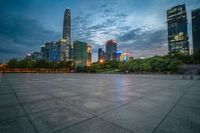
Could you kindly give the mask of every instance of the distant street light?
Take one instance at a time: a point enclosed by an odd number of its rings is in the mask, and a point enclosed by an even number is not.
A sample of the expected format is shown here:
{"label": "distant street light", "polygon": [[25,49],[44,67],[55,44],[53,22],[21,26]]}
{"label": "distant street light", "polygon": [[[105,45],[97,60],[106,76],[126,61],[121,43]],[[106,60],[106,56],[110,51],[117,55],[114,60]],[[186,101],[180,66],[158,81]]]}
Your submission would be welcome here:
{"label": "distant street light", "polygon": [[101,59],[99,62],[100,62],[100,64],[104,63],[104,60]]}

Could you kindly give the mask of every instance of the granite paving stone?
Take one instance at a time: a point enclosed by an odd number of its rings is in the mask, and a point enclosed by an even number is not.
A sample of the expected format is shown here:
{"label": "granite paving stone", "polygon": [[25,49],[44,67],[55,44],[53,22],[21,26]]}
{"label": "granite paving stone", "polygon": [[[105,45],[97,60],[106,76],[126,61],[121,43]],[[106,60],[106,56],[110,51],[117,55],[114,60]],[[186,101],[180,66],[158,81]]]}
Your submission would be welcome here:
{"label": "granite paving stone", "polygon": [[80,123],[76,125],[66,128],[64,128],[63,130],[56,132],[59,133],[131,133],[131,132],[125,129],[108,122],[100,119],[98,118],[93,118],[85,122]]}
{"label": "granite paving stone", "polygon": [[155,133],[199,133],[200,129],[200,111],[199,109],[189,108],[181,106],[176,106],[169,115],[161,124],[155,131]]}
{"label": "granite paving stone", "polygon": [[18,117],[26,115],[25,114],[25,113],[22,108],[18,105],[14,105],[16,106],[11,106],[5,107],[0,109],[0,121],[7,120],[9,119]]}
{"label": "granite paving stone", "polygon": [[10,94],[4,94],[0,95],[0,108],[8,106],[13,106],[18,104],[17,98],[16,97],[13,93],[8,93]]}
{"label": "granite paving stone", "polygon": [[101,117],[106,120],[121,126],[134,132],[145,133],[151,133],[154,129],[159,123],[162,119],[169,111],[170,109],[173,105],[172,103],[156,101],[147,99],[141,99],[123,106],[119,108],[104,114]]}
{"label": "granite paving stone", "polygon": [[151,75],[129,74],[54,74],[32,74],[28,73],[20,74],[13,73],[7,74],[0,74],[0,133],[86,133],[200,133],[200,83],[197,77],[193,80],[187,79],[182,79],[182,75]]}
{"label": "granite paving stone", "polygon": [[26,117],[17,117],[19,118],[11,119],[6,121],[0,122],[0,132],[3,133],[36,133],[36,132],[33,127],[30,123]]}
{"label": "granite paving stone", "polygon": [[31,114],[30,117],[31,120],[37,129],[39,133],[47,133],[55,131],[63,128],[74,124],[84,120],[92,117],[93,116],[87,113],[77,109],[69,105],[68,107],[60,109],[53,109],[46,111],[34,114]]}
{"label": "granite paving stone", "polygon": [[28,103],[23,104],[24,108],[28,114],[36,113],[49,110],[57,108],[55,109],[61,109],[65,107],[61,102],[55,99],[51,99],[49,100],[45,100],[39,101]]}

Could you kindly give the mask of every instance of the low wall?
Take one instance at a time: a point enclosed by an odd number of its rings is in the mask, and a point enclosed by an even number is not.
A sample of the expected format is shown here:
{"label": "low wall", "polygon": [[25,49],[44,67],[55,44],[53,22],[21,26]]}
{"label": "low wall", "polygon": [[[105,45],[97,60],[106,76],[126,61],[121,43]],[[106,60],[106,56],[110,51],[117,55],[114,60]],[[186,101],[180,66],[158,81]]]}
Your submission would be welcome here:
{"label": "low wall", "polygon": [[3,73],[68,73],[71,72],[67,69],[0,69],[0,72]]}

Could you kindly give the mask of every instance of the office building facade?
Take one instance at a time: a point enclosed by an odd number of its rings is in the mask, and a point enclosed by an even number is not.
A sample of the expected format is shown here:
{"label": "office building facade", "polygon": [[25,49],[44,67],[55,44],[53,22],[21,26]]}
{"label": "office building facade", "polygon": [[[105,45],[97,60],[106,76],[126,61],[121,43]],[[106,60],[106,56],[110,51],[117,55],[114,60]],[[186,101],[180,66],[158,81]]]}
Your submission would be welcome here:
{"label": "office building facade", "polygon": [[50,52],[50,60],[48,61],[53,62],[58,62],[59,60],[59,58],[60,54],[59,56],[60,51],[60,47],[58,43],[54,42],[51,43]]}
{"label": "office building facade", "polygon": [[42,58],[42,53],[40,52],[35,52],[31,54],[31,59],[37,61],[37,60],[41,60]]}
{"label": "office building facade", "polygon": [[81,66],[79,67],[90,66],[92,62],[92,50],[91,46],[88,46],[88,44],[84,42],[79,41],[75,41],[73,44],[73,56],[75,64],[76,67]]}
{"label": "office building facade", "polygon": [[168,36],[169,52],[180,52],[187,55],[188,54],[189,54],[189,41],[187,26],[188,23],[186,9],[184,3],[183,5],[179,5],[171,8],[172,9],[167,10],[167,16],[168,32]]}
{"label": "office building facade", "polygon": [[66,61],[70,61],[71,60],[70,57],[70,45],[66,45],[66,40],[64,39],[62,39],[57,42],[48,42],[44,44],[46,45],[42,46],[41,45],[41,49],[42,59],[46,60],[50,62]]}
{"label": "office building facade", "polygon": [[117,42],[114,40],[110,40],[106,42],[106,59],[107,61],[111,61],[114,60],[113,55],[116,51],[117,53]]}
{"label": "office building facade", "polygon": [[71,45],[69,45],[67,44],[67,40],[65,39],[61,39],[57,42],[58,44],[60,49],[59,52],[60,52],[59,55],[59,60],[62,61],[70,61],[71,60],[70,55],[71,57],[70,52]]}
{"label": "office building facade", "polygon": [[51,45],[52,42],[48,42],[46,43],[42,46],[41,47],[41,52],[43,61],[44,60],[50,61],[50,51],[51,47],[52,43]]}
{"label": "office building facade", "polygon": [[101,47],[100,49],[99,47],[98,52],[98,62],[102,63],[105,62],[106,58],[106,54]]}
{"label": "office building facade", "polygon": [[192,28],[193,42],[193,54],[195,54],[199,52],[200,48],[200,8],[197,9],[192,11]]}
{"label": "office building facade", "polygon": [[88,45],[87,46],[87,66],[91,66],[92,62],[92,47]]}

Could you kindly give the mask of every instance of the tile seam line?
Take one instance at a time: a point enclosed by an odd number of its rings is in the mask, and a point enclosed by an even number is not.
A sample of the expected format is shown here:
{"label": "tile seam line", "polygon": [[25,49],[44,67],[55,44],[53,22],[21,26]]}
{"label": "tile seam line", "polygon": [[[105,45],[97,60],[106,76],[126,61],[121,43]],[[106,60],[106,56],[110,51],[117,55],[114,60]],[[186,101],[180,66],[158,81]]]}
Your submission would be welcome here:
{"label": "tile seam line", "polygon": [[[75,106],[69,102],[67,102],[67,103],[76,108],[91,115],[95,116],[99,116],[114,110],[126,105],[130,103],[135,102],[140,99],[141,99],[147,95],[148,94],[144,95],[140,97],[136,98],[138,99],[131,100],[128,102],[117,106],[112,108],[111,109],[106,111],[99,114],[94,114],[83,109],[76,106]],[[155,93],[160,90],[162,89],[158,89],[150,93],[151,94]],[[58,100],[60,100],[60,99],[55,97],[50,94],[52,97]],[[33,86],[35,86],[33,84],[29,83],[27,84],[29,84]],[[105,100],[108,101],[110,100]],[[166,86],[165,88],[167,88]],[[100,97],[99,99],[101,99]],[[117,101],[116,103],[118,103]]]}
{"label": "tile seam line", "polygon": [[139,100],[144,98],[146,95],[150,95],[156,93],[156,92],[161,90],[162,89],[157,89],[159,90],[156,90],[150,93],[151,94],[146,94],[142,96],[128,102],[115,107],[100,114],[98,114],[98,116],[103,115],[107,113],[122,107],[127,105],[131,103],[133,103]]}
{"label": "tile seam line", "polygon": [[[68,104],[75,108],[88,114],[92,116],[86,119],[73,124],[60,129],[58,129],[54,131],[52,131],[52,133],[56,133],[63,130],[74,126],[87,121],[89,120],[97,117],[97,115],[87,111],[74,105],[71,103],[66,101],[67,105]],[[60,100],[58,101],[64,102],[66,102],[64,101],[59,98],[54,97],[54,96],[49,93],[47,94],[49,94],[54,98],[52,99]]]}
{"label": "tile seam line", "polygon": [[[133,133],[135,132],[131,131],[130,130],[123,127],[119,125],[117,125],[109,121],[103,119],[98,116],[99,115],[109,112],[115,109],[112,109],[108,111],[104,112],[100,114],[94,114],[84,110],[83,109],[73,105],[71,103],[67,102],[69,104],[75,108],[84,112],[91,115],[92,117],[89,118],[73,124],[69,126],[65,127],[64,128],[53,131],[52,133],[56,133],[65,129],[67,129],[71,127],[75,126],[79,124],[87,121],[94,118],[98,118],[109,123],[125,130],[131,132],[129,133]],[[136,100],[141,99],[140,98],[136,99],[129,102],[134,102]],[[59,100],[61,99],[56,98],[53,96],[55,99]],[[124,104],[121,106],[128,104],[128,103]],[[152,93],[154,93],[153,91]],[[117,108],[119,108],[118,106]]]}
{"label": "tile seam line", "polygon": [[57,133],[65,129],[68,129],[69,128],[77,125],[85,122],[90,120],[94,118],[96,118],[96,116],[91,116],[93,117],[88,118],[73,124],[60,129],[58,129],[52,132],[53,133]]}
{"label": "tile seam line", "polygon": [[191,87],[188,87],[187,91],[186,89],[185,91],[179,98],[175,104],[173,106],[163,118],[154,129],[151,133],[154,133],[164,121],[169,115],[175,107],[180,101],[187,92]]}
{"label": "tile seam line", "polygon": [[[60,99],[62,98],[58,98],[49,93],[48,94],[53,97],[51,98],[59,101],[64,102],[65,102],[75,108],[88,114],[93,116],[94,117],[96,115],[83,109],[78,107],[67,101],[64,101]],[[65,108],[65,107],[64,106],[64,108]]]}
{"label": "tile seam line", "polygon": [[25,114],[26,117],[32,126],[35,132],[38,133],[37,129],[31,120],[28,114],[24,108],[22,103],[20,101],[15,91],[7,78],[6,77],[6,82],[7,80],[8,85],[14,94],[20,106],[23,110]]}
{"label": "tile seam line", "polygon": [[99,117],[96,115],[94,116],[89,118],[76,123],[69,126],[65,127],[61,129],[59,129],[55,131],[51,132],[54,133],[56,133],[62,131],[62,130],[67,129],[71,127],[73,127],[77,125],[81,124],[90,120],[93,119],[97,118],[103,121],[110,123],[110,124],[118,127],[127,131],[131,133],[135,133],[133,131],[129,131],[131,130],[125,128],[121,126],[111,122],[103,119]]}
{"label": "tile seam line", "polygon": [[[109,112],[119,108],[128,104],[136,101],[140,99],[141,99],[147,95],[148,94],[144,95],[140,97],[136,98],[138,99],[131,100],[128,102],[117,106],[112,108],[111,109],[106,111],[99,114],[94,114],[82,109],[83,108],[80,108],[71,104],[72,103],[68,102],[67,103],[76,108],[87,113],[93,115],[94,116],[98,115],[96,116],[102,115]],[[150,93],[151,94],[155,93],[160,90],[162,89],[158,89]],[[60,99],[53,96],[50,94],[50,95],[56,99],[58,99],[58,100]],[[29,83],[27,84],[29,84],[33,86],[35,86],[33,84]],[[168,88],[166,87],[165,87],[166,89]],[[105,100],[108,101],[110,100]],[[99,99],[101,99],[100,97]],[[116,103],[118,103],[117,101]]]}
{"label": "tile seam line", "polygon": [[104,119],[98,116],[96,117],[100,119],[101,119],[101,120],[109,123],[115,126],[119,127],[128,131],[131,133],[135,133],[135,132],[131,130],[120,125],[114,123],[110,121]]}

